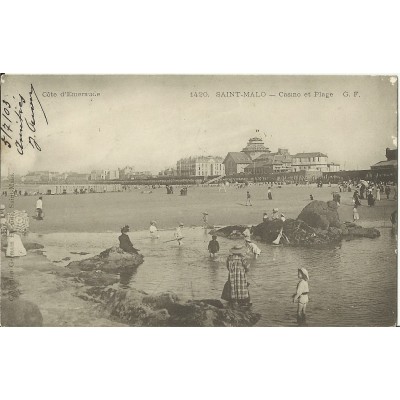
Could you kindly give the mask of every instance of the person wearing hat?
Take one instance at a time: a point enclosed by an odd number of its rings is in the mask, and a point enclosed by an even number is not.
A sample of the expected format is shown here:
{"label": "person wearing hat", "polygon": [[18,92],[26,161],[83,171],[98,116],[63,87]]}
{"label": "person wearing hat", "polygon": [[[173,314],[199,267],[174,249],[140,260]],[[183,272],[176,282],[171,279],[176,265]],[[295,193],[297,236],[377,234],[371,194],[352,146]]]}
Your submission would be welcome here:
{"label": "person wearing hat", "polygon": [[177,240],[179,245],[183,244],[182,240],[183,238],[182,229],[184,226],[185,225],[181,222],[180,222],[178,227],[177,227],[175,232],[174,235],[175,239]]}
{"label": "person wearing hat", "polygon": [[216,240],[217,238],[217,236],[216,235],[212,235],[212,239],[209,243],[208,245],[208,249],[211,258],[215,258],[220,249],[219,244],[220,243]]}
{"label": "person wearing hat", "polygon": [[230,249],[230,254],[228,255],[226,265],[229,273],[228,278],[230,289],[230,301],[238,303],[240,305],[251,305],[250,301],[250,297],[246,275],[249,269],[249,266],[244,254],[245,250],[243,246],[237,245]]}
{"label": "person wearing hat", "polygon": [[156,225],[156,221],[151,221],[150,224],[149,233],[150,231],[150,237],[154,239],[155,239],[159,238],[158,231]]}
{"label": "person wearing hat", "polygon": [[298,269],[298,277],[300,280],[297,286],[296,292],[293,296],[293,303],[298,302],[297,319],[298,323],[305,322],[306,316],[306,307],[309,300],[308,293],[309,295],[309,284],[308,286],[309,277],[308,272],[305,267]]}
{"label": "person wearing hat", "polygon": [[256,244],[252,242],[250,238],[246,238],[245,241],[245,245],[248,253],[252,253],[254,257],[254,258],[258,258],[258,257],[261,253],[261,251]]}
{"label": "person wearing hat", "polygon": [[282,222],[285,222],[286,218],[284,214],[282,212],[280,215],[280,220],[281,218]]}
{"label": "person wearing hat", "polygon": [[263,214],[263,222],[267,222],[269,219],[268,214],[269,213],[265,212]]}
{"label": "person wearing hat", "polygon": [[277,208],[273,208],[272,219],[272,220],[279,219],[279,213],[278,215],[279,209]]}
{"label": "person wearing hat", "polygon": [[129,227],[130,226],[126,225],[125,226],[121,228],[121,235],[119,236],[120,248],[124,251],[131,254],[138,254],[139,250],[133,247],[133,245],[128,235],[127,236],[127,232],[129,232]]}

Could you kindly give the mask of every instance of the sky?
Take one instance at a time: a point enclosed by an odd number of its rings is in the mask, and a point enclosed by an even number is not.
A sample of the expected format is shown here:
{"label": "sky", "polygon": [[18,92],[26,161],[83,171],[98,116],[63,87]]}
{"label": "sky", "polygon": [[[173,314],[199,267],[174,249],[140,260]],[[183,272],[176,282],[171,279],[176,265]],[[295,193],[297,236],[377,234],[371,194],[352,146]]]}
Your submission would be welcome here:
{"label": "sky", "polygon": [[[94,169],[116,169],[129,165],[138,170],[149,170],[156,173],[165,168],[175,166],[178,159],[194,155],[215,155],[224,157],[229,151],[241,151],[251,137],[259,136],[264,139],[265,146],[274,152],[280,147],[289,149],[291,155],[300,152],[322,152],[328,155],[329,162],[339,163],[342,169],[368,169],[372,164],[385,159],[385,147],[397,148],[397,78],[374,76],[177,76],[98,75],[88,76],[11,76],[6,75],[2,87],[2,122],[8,123],[4,116],[4,107],[19,112],[20,94],[26,102],[22,106],[22,120],[23,155],[18,154],[14,141],[20,137],[19,115],[11,112],[11,148],[1,143],[1,174],[6,175],[11,169],[19,175],[34,170],[89,172]],[[27,124],[32,121],[32,111],[28,96],[32,84],[38,97],[33,96],[35,137],[41,152],[28,144],[29,135],[33,135]],[[95,97],[69,97],[60,95],[67,91],[101,93]],[[239,97],[222,97],[227,92],[239,92]],[[207,93],[207,97],[192,96],[198,92]],[[328,96],[315,96],[316,91]],[[283,94],[296,93],[296,97]],[[255,97],[243,97],[245,93]]]}

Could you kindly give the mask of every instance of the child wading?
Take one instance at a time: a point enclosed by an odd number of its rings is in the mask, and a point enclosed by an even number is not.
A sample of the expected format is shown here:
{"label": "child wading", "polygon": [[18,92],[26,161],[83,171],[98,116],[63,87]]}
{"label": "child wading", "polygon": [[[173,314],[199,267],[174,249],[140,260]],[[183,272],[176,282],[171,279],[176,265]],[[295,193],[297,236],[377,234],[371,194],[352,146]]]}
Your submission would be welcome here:
{"label": "child wading", "polygon": [[212,235],[212,239],[209,243],[208,245],[208,249],[211,258],[215,258],[220,249],[219,244],[220,243],[216,240],[217,238],[217,236],[216,235]]}
{"label": "child wading", "polygon": [[359,220],[360,219],[359,215],[356,204],[353,209],[353,221]]}
{"label": "child wading", "polygon": [[159,238],[158,231],[156,225],[156,221],[151,221],[150,224],[149,233],[150,231],[150,237],[155,239]]}
{"label": "child wading", "polygon": [[298,283],[296,292],[293,296],[293,303],[298,302],[297,318],[297,322],[300,323],[305,322],[306,318],[306,306],[309,300],[308,294],[309,292],[309,287],[308,283],[309,279],[308,271],[304,268],[298,269],[298,276],[300,280]]}
{"label": "child wading", "polygon": [[184,226],[185,225],[181,222],[176,230],[174,234],[175,240],[179,241],[178,242],[179,246],[183,244],[182,240],[183,238],[182,230]]}
{"label": "child wading", "polygon": [[251,196],[249,191],[247,191],[247,195],[246,195],[247,197],[246,202],[246,206],[252,206],[251,200]]}

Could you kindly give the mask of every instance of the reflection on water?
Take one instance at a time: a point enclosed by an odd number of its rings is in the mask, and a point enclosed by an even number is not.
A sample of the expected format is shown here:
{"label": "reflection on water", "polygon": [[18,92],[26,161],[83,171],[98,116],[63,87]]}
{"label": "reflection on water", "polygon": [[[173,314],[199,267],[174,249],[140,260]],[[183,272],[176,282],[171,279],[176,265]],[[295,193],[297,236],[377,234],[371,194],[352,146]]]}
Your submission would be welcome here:
{"label": "reflection on water", "polygon": [[[346,241],[334,248],[316,249],[294,248],[258,244],[262,251],[259,259],[252,259],[248,278],[254,311],[262,315],[259,326],[296,326],[296,305],[291,301],[298,281],[297,268],[306,267],[310,275],[310,300],[307,310],[307,326],[371,326],[394,325],[396,312],[396,241],[388,228],[381,228],[381,237],[373,240],[365,239]],[[151,239],[146,232],[129,232],[133,245],[139,247],[146,260],[133,274],[120,276],[121,287],[126,288],[134,287],[152,294],[171,290],[184,299],[220,298],[221,292],[228,275],[225,263],[229,250],[235,242],[224,238],[218,238],[221,250],[217,259],[210,259],[207,248],[210,237],[203,228],[185,228],[184,243],[181,247],[175,241],[163,243],[173,237],[173,231],[159,232],[160,239]],[[61,261],[61,265],[66,265],[65,257],[70,257],[72,261],[90,257],[118,243],[118,233],[57,233],[38,237],[31,233],[32,238],[45,245],[46,256],[53,261]],[[90,252],[85,255],[71,253]]]}

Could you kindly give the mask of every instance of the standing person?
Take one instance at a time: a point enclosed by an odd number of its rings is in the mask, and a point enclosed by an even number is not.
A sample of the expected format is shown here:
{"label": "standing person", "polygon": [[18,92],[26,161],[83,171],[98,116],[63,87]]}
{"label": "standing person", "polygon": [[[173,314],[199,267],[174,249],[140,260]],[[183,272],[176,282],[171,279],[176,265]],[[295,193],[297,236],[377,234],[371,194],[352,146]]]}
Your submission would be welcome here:
{"label": "standing person", "polygon": [[208,228],[208,213],[206,212],[201,213],[203,214],[203,226],[204,228]]}
{"label": "standing person", "polygon": [[380,189],[378,185],[376,188],[376,200],[379,201],[381,200]]}
{"label": "standing person", "polygon": [[361,203],[359,199],[358,191],[356,190],[355,190],[353,195],[353,199],[354,205],[358,207],[359,205],[360,207]]}
{"label": "standing person", "polygon": [[181,222],[177,228],[174,234],[175,239],[178,241],[179,246],[184,243],[182,241],[183,237],[182,230],[184,226],[185,225]]}
{"label": "standing person", "polygon": [[39,220],[43,220],[43,207],[42,196],[40,196],[36,203],[37,219]]}
{"label": "standing person", "polygon": [[212,235],[212,239],[209,243],[208,246],[208,250],[211,258],[215,258],[220,249],[219,244],[218,240],[217,242],[217,237],[216,235]]}
{"label": "standing person", "polygon": [[357,207],[357,205],[354,205],[353,212],[353,221],[359,220],[360,219]]}
{"label": "standing person", "polygon": [[252,242],[250,238],[246,238],[245,240],[245,244],[247,251],[248,252],[252,253],[256,260],[261,253],[261,251],[259,248],[256,244]]}
{"label": "standing person", "polygon": [[249,191],[247,191],[246,200],[246,206],[252,206],[251,200],[251,196]]}
{"label": "standing person", "polygon": [[242,235],[243,235],[245,239],[251,239],[251,231],[252,225],[247,225],[246,229],[243,231]]}
{"label": "standing person", "polygon": [[284,214],[282,212],[280,215],[280,219],[283,221],[281,222],[285,222],[286,220],[286,218]]}
{"label": "standing person", "polygon": [[311,201],[314,200],[313,196],[314,195],[310,194],[310,199]]}
{"label": "standing person", "polygon": [[150,237],[155,239],[159,238],[158,231],[156,225],[156,221],[151,221],[150,224],[149,233],[150,231]]}
{"label": "standing person", "polygon": [[268,199],[271,200],[272,200],[272,194],[271,189],[272,188],[268,187],[268,193],[267,191],[268,195]]}
{"label": "standing person", "polygon": [[293,296],[293,303],[298,302],[297,318],[297,322],[300,323],[305,322],[306,318],[306,307],[309,300],[308,293],[309,295],[309,287],[308,283],[309,279],[308,271],[304,267],[299,269],[298,270],[298,277],[300,280],[297,286],[296,292]]}
{"label": "standing person", "polygon": [[230,249],[230,254],[227,258],[226,264],[228,271],[228,281],[230,284],[230,298],[232,302],[236,302],[240,305],[251,305],[246,274],[249,270],[249,266],[247,261],[244,255],[244,251],[243,246],[236,245]]}
{"label": "standing person", "polygon": [[385,189],[385,193],[387,197],[387,200],[389,200],[389,198],[391,190],[389,185],[386,185]]}
{"label": "standing person", "polygon": [[374,206],[374,204],[375,200],[373,196],[372,191],[369,191],[368,195],[367,196],[368,206]]}
{"label": "standing person", "polygon": [[269,220],[268,215],[265,211],[263,214],[263,222],[267,222]]}
{"label": "standing person", "polygon": [[133,247],[133,245],[127,233],[130,230],[128,225],[125,225],[125,226],[121,228],[121,235],[119,236],[120,248],[124,251],[131,254],[138,254],[139,250]]}

